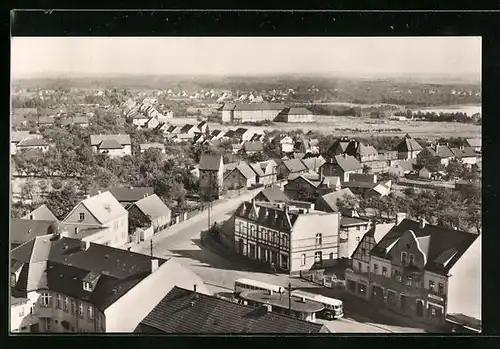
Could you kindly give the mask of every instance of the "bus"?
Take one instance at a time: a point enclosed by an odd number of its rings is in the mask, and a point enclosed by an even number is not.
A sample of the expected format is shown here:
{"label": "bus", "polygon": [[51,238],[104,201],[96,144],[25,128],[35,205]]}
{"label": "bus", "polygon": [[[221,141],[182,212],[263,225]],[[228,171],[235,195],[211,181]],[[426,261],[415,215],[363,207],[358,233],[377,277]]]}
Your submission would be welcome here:
{"label": "bus", "polygon": [[266,283],[255,280],[242,278],[235,281],[234,291],[237,296],[242,292],[246,290],[261,290],[272,291],[278,293],[284,293],[284,288],[280,286]]}
{"label": "bus", "polygon": [[325,307],[318,315],[323,317],[329,320],[337,319],[343,317],[343,302],[340,300],[327,297],[320,295],[307,292],[299,290],[294,290],[296,291],[292,291],[291,296],[295,297],[304,298],[321,304]]}

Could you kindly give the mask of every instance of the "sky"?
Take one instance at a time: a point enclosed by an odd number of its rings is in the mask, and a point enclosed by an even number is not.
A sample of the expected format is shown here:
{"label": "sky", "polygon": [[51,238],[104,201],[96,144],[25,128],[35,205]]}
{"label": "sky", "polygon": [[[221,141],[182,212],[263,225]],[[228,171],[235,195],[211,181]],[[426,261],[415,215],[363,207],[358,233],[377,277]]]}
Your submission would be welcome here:
{"label": "sky", "polygon": [[101,75],[133,74],[182,75],[223,75],[338,74],[352,76],[378,76],[438,75],[458,77],[467,75],[481,77],[481,37],[285,37],[12,37],[11,42],[11,58],[12,78],[18,78],[42,75],[66,74]]}

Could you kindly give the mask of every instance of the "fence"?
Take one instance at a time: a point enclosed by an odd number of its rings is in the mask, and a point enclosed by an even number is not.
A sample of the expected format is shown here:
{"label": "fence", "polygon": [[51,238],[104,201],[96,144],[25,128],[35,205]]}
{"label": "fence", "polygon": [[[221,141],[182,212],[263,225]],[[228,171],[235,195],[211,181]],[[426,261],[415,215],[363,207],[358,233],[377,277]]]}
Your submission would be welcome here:
{"label": "fence", "polygon": [[330,288],[345,288],[345,281],[338,279],[334,276],[325,275],[323,270],[313,270],[309,271],[300,271],[300,278],[319,285]]}

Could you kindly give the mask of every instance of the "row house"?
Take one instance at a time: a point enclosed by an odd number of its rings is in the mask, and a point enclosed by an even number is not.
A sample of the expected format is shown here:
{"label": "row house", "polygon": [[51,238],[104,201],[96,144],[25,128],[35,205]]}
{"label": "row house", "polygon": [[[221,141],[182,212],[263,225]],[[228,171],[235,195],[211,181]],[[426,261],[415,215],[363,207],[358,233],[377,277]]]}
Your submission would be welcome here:
{"label": "row house", "polygon": [[90,142],[91,148],[94,152],[108,155],[112,157],[122,157],[126,155],[131,155],[131,142],[130,135],[124,134],[111,134],[105,135],[99,134],[101,135],[90,135]]}
{"label": "row house", "polygon": [[284,203],[257,203],[253,201],[245,202],[239,206],[234,215],[234,239],[235,249],[237,253],[251,259],[260,261],[265,264],[273,264],[276,268],[284,271],[292,275],[297,275],[302,271],[306,271],[316,266],[322,266],[335,261],[338,257],[338,247],[339,213],[328,213],[316,211],[305,208],[297,208]]}
{"label": "row house", "polygon": [[376,305],[410,317],[416,321],[436,326],[438,328],[445,326],[448,314],[461,314],[481,320],[481,235],[450,229],[429,224],[424,220],[416,221],[405,219],[404,214],[399,214],[395,226],[377,235],[377,226],[364,236],[352,257],[352,267],[346,270],[346,291]]}
{"label": "row house", "polygon": [[11,251],[10,277],[11,293],[11,317],[10,328],[12,332],[69,333],[114,333],[118,332],[131,333],[141,321],[174,286],[188,287],[197,284],[200,293],[205,292],[211,294],[198,276],[173,260],[166,260],[92,243],[55,235],[47,235],[35,238]]}

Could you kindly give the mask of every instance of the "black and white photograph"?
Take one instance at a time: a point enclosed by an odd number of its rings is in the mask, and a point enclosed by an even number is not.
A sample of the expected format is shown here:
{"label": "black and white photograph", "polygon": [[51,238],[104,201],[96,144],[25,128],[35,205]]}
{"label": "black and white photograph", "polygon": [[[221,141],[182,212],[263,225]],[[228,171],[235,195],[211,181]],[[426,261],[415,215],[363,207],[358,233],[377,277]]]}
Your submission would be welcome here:
{"label": "black and white photograph", "polygon": [[154,36],[11,36],[10,140],[10,333],[17,334],[133,333],[138,334],[414,334],[481,333],[482,133],[482,38],[478,36]]}

